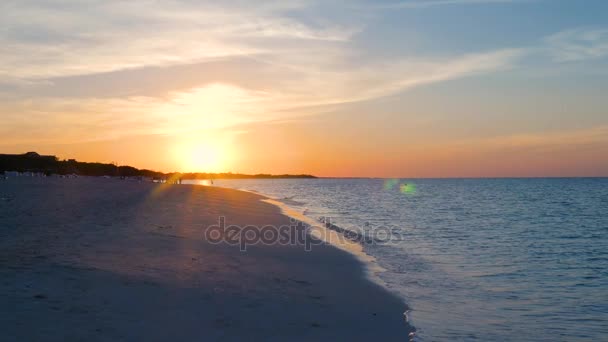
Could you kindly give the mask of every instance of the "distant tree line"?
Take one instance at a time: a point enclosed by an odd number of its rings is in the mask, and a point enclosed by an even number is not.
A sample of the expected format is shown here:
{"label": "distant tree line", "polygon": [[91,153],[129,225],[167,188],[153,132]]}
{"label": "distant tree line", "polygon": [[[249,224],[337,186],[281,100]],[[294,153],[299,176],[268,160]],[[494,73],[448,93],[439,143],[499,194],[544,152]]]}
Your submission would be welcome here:
{"label": "distant tree line", "polygon": [[35,152],[30,152],[23,154],[0,154],[0,174],[7,171],[22,172],[30,172],[43,173],[47,175],[57,174],[60,175],[68,175],[73,174],[85,176],[137,177],[145,177],[150,178],[165,179],[177,176],[182,179],[257,179],[280,178],[317,178],[311,175],[287,175],[289,174],[279,175],[261,174],[251,175],[236,173],[165,173],[144,169],[140,169],[130,166],[118,166],[114,164],[91,162],[80,162],[73,159],[64,160],[60,160],[55,156],[50,156],[40,155]]}

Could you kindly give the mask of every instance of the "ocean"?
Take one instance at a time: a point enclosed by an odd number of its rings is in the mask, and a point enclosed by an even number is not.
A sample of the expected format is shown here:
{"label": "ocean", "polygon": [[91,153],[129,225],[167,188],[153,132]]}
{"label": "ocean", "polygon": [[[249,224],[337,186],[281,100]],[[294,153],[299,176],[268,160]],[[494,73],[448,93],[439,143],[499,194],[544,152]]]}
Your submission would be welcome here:
{"label": "ocean", "polygon": [[374,241],[362,241],[363,249],[385,270],[377,275],[389,290],[401,296],[410,308],[407,317],[416,330],[416,341],[478,340],[483,341],[583,341],[608,340],[608,178],[552,179],[287,179],[265,180],[216,180],[214,185],[258,192],[273,198],[315,220],[322,218],[345,230],[361,232]]}

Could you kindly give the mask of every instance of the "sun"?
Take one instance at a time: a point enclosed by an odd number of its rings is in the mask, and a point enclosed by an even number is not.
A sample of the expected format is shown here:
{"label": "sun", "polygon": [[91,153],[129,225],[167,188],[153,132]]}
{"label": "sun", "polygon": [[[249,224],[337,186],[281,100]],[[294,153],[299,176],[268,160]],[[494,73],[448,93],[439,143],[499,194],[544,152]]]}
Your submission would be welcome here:
{"label": "sun", "polygon": [[195,171],[199,170],[214,169],[218,168],[220,165],[220,160],[221,160],[219,151],[209,146],[201,145],[192,148],[187,162]]}
{"label": "sun", "polygon": [[228,148],[212,141],[195,140],[193,141],[185,141],[176,145],[174,153],[178,164],[182,172],[225,172],[228,165],[228,161],[230,156],[230,152]]}

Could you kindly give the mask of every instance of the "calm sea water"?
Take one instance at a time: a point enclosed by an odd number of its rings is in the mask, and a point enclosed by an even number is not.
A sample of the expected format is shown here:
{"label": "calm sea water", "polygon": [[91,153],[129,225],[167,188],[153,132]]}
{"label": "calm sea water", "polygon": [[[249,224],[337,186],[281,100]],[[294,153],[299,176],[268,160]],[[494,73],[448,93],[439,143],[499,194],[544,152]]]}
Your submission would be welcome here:
{"label": "calm sea water", "polygon": [[308,179],[299,180],[218,180],[215,185],[256,191],[277,199],[313,218],[331,217],[334,224],[346,229],[361,229],[372,232],[382,226],[394,235],[390,241],[365,245],[365,251],[376,258],[379,264],[387,270],[379,275],[391,290],[401,295],[411,308],[410,320],[417,330],[417,339],[423,341],[467,340],[495,341],[516,340],[537,341],[608,340],[608,179],[464,179],[442,180]]}

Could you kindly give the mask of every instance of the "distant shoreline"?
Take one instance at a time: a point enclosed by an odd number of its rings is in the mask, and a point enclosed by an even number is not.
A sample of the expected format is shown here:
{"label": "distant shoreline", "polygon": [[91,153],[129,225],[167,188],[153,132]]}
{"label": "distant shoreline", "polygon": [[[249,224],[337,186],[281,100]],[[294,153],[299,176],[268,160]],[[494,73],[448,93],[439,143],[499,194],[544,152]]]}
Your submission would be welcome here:
{"label": "distant shoreline", "polygon": [[140,169],[130,166],[120,166],[110,163],[88,162],[81,162],[74,159],[60,160],[55,156],[51,155],[41,155],[35,152],[28,152],[23,154],[0,154],[0,174],[7,172],[18,172],[22,173],[27,172],[48,175],[54,175],[104,176],[117,177],[143,177],[153,179],[161,179],[165,180],[178,178],[183,180],[204,179],[283,179],[318,178],[312,175],[304,174],[293,175],[289,174],[272,175],[274,174],[247,174],[227,172],[223,173],[188,172],[171,172],[167,173],[145,169]]}

